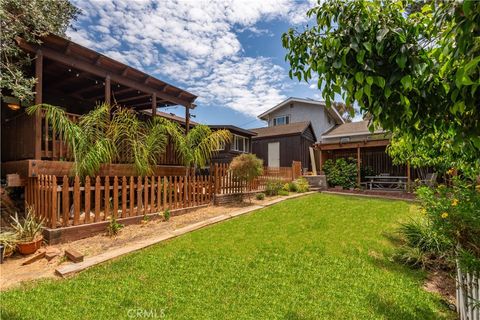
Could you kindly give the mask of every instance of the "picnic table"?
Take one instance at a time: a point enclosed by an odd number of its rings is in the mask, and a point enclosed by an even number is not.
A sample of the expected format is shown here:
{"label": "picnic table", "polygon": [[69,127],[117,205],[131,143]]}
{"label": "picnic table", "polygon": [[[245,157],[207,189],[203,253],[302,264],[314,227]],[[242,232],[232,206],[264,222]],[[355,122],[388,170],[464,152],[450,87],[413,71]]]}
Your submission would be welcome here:
{"label": "picnic table", "polygon": [[392,190],[407,190],[407,184],[408,176],[397,176],[379,175],[377,176],[364,176],[367,181],[363,183],[371,190],[375,189]]}

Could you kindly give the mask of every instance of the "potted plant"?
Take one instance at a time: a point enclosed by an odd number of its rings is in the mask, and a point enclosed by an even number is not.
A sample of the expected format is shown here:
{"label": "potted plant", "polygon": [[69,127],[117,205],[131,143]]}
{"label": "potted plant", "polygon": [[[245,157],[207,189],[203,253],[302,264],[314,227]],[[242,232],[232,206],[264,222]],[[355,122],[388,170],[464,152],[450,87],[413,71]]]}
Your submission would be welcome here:
{"label": "potted plant", "polygon": [[24,255],[31,254],[37,251],[40,247],[42,243],[43,239],[42,233],[41,233],[43,225],[43,220],[39,221],[35,218],[34,211],[33,207],[27,207],[27,214],[23,221],[20,220],[17,214],[12,219],[13,221],[12,226],[16,233],[18,241],[17,246],[19,252]]}
{"label": "potted plant", "polygon": [[11,256],[15,250],[16,246],[16,245],[18,241],[16,233],[15,233],[11,231],[3,231],[5,232],[0,232],[0,245],[3,246],[3,250],[0,254],[2,254],[2,259]]}

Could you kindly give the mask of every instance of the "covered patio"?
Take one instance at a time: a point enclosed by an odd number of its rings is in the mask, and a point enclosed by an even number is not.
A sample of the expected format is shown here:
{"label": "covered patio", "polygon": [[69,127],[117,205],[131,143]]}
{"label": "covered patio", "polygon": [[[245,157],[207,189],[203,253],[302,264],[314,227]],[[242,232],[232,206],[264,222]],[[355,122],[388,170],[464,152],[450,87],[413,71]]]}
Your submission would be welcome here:
{"label": "covered patio", "polygon": [[[33,104],[45,103],[62,107],[73,121],[77,120],[82,114],[87,113],[100,103],[105,102],[109,104],[127,107],[138,111],[149,110],[151,115],[155,116],[158,108],[178,105],[184,107],[186,123],[190,123],[190,109],[194,109],[196,96],[192,94],[127,65],[59,36],[51,35],[43,38],[41,44],[28,43],[22,39],[17,39],[18,45],[33,58],[30,73],[36,78],[35,101],[7,103],[2,97],[2,175],[18,172],[30,174],[51,174],[53,170],[67,166],[73,155],[63,140],[62,136],[54,130],[40,111],[31,117],[25,113],[25,108]],[[174,153],[170,144],[163,157],[157,161],[159,165],[179,165]],[[139,112],[139,117],[149,118],[149,115]],[[47,171],[38,172],[39,166]],[[124,163],[120,157],[118,163]]]}

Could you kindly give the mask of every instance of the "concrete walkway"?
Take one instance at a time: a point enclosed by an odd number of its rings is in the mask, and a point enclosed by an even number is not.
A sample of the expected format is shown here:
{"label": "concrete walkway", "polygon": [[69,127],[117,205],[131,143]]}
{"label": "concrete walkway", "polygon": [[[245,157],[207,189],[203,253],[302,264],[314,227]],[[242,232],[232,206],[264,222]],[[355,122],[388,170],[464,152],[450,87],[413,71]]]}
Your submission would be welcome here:
{"label": "concrete walkway", "polygon": [[121,248],[113,249],[98,255],[85,258],[84,262],[62,265],[55,270],[56,274],[65,277],[86,269],[93,266],[121,256],[153,245],[172,238],[200,229],[204,227],[258,210],[278,203],[287,200],[303,196],[312,194],[317,192],[305,192],[307,193],[296,194],[266,202],[261,205],[253,205],[230,213],[217,216],[171,231],[166,231],[154,237],[138,241],[135,243]]}

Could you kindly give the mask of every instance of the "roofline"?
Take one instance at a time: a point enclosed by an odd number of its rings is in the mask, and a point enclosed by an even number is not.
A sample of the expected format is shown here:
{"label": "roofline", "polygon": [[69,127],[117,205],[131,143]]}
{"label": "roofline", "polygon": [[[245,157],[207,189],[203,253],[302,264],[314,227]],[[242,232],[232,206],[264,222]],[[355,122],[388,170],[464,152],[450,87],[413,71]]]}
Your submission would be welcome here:
{"label": "roofline", "polygon": [[[292,97],[290,97],[285,100],[264,112],[257,117],[262,120],[267,120],[263,118],[270,113],[282,107],[286,104],[293,101],[302,102],[318,105],[324,106],[326,109],[326,104],[324,101],[320,101],[307,99]],[[346,122],[345,121],[341,116],[336,108],[332,105],[327,109],[332,109],[342,124]]]}
{"label": "roofline", "polygon": [[247,129],[245,129],[232,125],[208,125],[210,128],[215,129],[226,129],[231,131],[235,131],[237,132],[246,134],[251,136],[255,136],[258,134],[254,132]]}
{"label": "roofline", "polygon": [[329,135],[321,135],[322,139],[325,138],[334,138],[351,136],[366,135],[370,134],[387,133],[385,130],[376,130],[372,132],[368,131],[358,132],[356,132],[348,134],[348,133],[343,134]]}
{"label": "roofline", "polygon": [[[314,140],[315,142],[317,139],[317,138],[313,129],[313,127],[310,121],[308,121],[308,123],[302,131],[292,133],[288,133],[286,134],[282,133],[264,136],[258,137],[251,137],[254,139],[259,139],[272,137],[283,136],[289,136],[301,134],[302,136],[306,130],[310,127],[313,134]],[[254,129],[251,130],[260,129],[264,129],[262,128],[256,128]],[[263,127],[266,128],[270,128],[268,127]],[[259,134],[257,133],[256,133],[257,135]]]}

